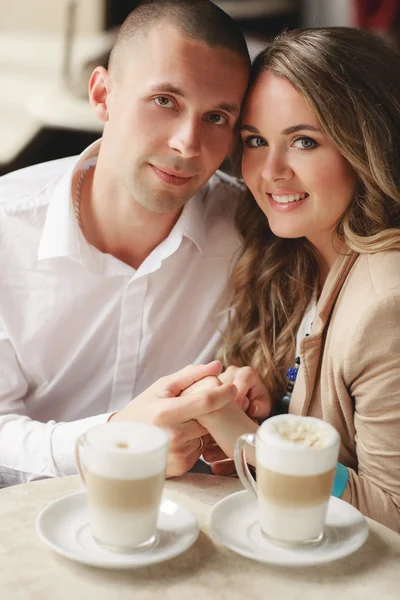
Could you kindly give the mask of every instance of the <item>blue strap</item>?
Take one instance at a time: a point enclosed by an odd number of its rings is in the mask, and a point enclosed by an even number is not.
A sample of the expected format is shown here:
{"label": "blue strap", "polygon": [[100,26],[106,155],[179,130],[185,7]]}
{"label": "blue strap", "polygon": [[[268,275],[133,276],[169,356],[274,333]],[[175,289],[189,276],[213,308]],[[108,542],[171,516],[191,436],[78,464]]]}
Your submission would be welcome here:
{"label": "blue strap", "polygon": [[344,491],[349,477],[349,471],[345,466],[339,463],[337,465],[335,477],[333,486],[332,495],[336,497],[340,498]]}

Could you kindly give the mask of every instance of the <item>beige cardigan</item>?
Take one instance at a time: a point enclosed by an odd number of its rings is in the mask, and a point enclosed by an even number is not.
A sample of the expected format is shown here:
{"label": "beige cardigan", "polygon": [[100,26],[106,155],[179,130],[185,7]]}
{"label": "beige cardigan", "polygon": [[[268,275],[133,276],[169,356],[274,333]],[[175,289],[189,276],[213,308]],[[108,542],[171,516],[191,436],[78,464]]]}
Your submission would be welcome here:
{"label": "beige cardigan", "polygon": [[355,506],[364,514],[400,532],[400,251],[394,251],[359,255],[350,251],[338,258],[330,272],[317,305],[317,312],[310,336],[303,339],[300,345],[301,364],[290,405],[290,412],[318,417],[332,424],[341,434],[340,462],[348,467],[350,475],[342,498]]}

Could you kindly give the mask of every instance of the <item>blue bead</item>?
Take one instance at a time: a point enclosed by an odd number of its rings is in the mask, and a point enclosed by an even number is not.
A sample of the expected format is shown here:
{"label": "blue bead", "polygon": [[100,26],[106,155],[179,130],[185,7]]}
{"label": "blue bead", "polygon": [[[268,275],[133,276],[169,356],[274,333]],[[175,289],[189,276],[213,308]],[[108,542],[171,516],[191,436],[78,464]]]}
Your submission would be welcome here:
{"label": "blue bead", "polygon": [[297,377],[298,371],[298,369],[294,367],[292,367],[287,370],[287,377],[289,381],[295,382]]}

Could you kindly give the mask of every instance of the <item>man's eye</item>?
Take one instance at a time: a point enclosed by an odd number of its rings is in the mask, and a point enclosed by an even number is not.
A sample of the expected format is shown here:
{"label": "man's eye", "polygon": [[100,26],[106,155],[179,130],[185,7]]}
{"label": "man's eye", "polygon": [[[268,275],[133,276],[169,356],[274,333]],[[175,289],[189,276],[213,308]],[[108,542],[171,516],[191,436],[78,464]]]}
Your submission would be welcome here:
{"label": "man's eye", "polygon": [[159,106],[167,108],[174,108],[174,104],[170,98],[162,96],[158,97],[155,97],[153,101]]}
{"label": "man's eye", "polygon": [[216,125],[224,125],[228,123],[228,119],[224,116],[219,114],[214,113],[209,115],[208,118],[210,122]]}
{"label": "man's eye", "polygon": [[256,136],[249,136],[243,139],[243,141],[244,145],[249,148],[256,148],[261,147],[266,145],[266,143],[264,139],[260,137]]}

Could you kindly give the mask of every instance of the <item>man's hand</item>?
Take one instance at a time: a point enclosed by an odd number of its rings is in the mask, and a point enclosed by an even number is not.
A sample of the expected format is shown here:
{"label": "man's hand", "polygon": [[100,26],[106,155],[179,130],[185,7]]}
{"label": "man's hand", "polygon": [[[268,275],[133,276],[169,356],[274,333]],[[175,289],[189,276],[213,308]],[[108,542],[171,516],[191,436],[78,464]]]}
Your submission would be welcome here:
{"label": "man's hand", "polygon": [[167,431],[170,439],[166,477],[182,475],[193,466],[202,453],[200,437],[207,436],[202,440],[206,443],[211,439],[206,429],[198,423],[198,419],[207,414],[219,410],[229,403],[234,402],[236,390],[234,386],[228,384],[192,393],[183,399],[178,397],[182,391],[206,377],[217,377],[221,371],[221,364],[218,360],[206,365],[191,365],[174,374],[161,378],[144,392],[130,402],[124,409],[112,416],[110,420],[137,421],[151,423],[160,427]]}
{"label": "man's hand", "polygon": [[270,394],[260,378],[251,367],[239,367],[231,366],[218,376],[220,381],[224,383],[234,384],[238,388],[238,393],[236,399],[237,404],[252,418],[260,419],[264,419],[270,415],[272,406],[272,402]]}

